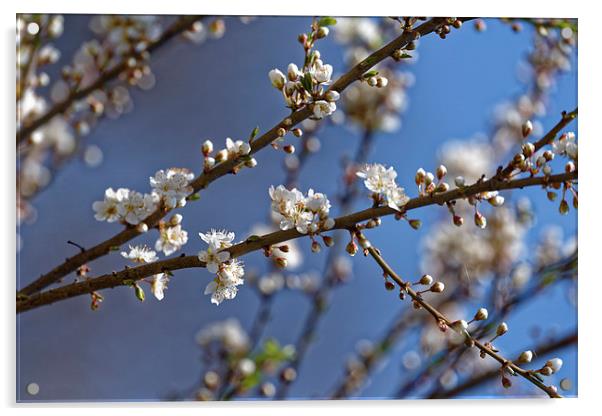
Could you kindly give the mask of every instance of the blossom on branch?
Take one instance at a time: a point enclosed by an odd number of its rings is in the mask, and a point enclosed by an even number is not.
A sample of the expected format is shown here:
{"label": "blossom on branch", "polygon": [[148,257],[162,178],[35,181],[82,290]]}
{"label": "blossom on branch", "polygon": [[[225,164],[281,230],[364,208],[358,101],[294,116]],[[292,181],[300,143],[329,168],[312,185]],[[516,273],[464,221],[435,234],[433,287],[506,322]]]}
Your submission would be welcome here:
{"label": "blossom on branch", "polygon": [[316,193],[311,188],[306,196],[295,188],[291,190],[286,189],[282,184],[277,187],[271,186],[269,189],[269,194],[272,200],[272,210],[282,216],[280,223],[280,230],[294,229],[303,234],[316,234],[323,230],[330,230],[334,225],[334,220],[328,216],[331,205],[327,197],[321,193]]}
{"label": "blossom on branch", "polygon": [[389,207],[399,211],[401,207],[409,201],[409,197],[405,193],[404,188],[398,186],[396,180],[397,174],[393,167],[386,168],[383,164],[367,164],[355,174],[364,180],[364,184],[368,190],[372,191],[374,196],[384,200]]}

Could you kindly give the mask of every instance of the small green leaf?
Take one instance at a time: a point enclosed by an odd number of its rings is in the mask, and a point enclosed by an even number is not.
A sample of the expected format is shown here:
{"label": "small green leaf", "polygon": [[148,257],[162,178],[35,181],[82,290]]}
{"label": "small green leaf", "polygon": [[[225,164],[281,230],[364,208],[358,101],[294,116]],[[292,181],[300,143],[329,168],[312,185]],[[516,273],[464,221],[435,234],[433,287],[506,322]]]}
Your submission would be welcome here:
{"label": "small green leaf", "polygon": [[306,91],[310,91],[312,90],[312,86],[313,82],[311,75],[309,73],[305,73],[305,74],[301,80],[301,82]]}
{"label": "small green leaf", "polygon": [[378,75],[379,72],[375,70],[372,70],[365,73],[364,72],[363,78],[367,79],[370,78],[374,77],[374,76]]}
{"label": "small green leaf", "polygon": [[245,240],[248,242],[254,242],[260,240],[260,236],[256,235],[252,235],[250,236]]}
{"label": "small green leaf", "polygon": [[110,249],[110,251],[118,251],[120,250],[120,246],[114,245],[116,246],[111,246]]}
{"label": "small green leaf", "polygon": [[256,137],[259,132],[259,128],[257,125],[252,131],[249,139],[252,140]]}
{"label": "small green leaf", "polygon": [[191,201],[195,201],[200,199],[200,194],[198,193],[196,193],[192,195],[187,198]]}
{"label": "small green leaf", "polygon": [[409,54],[404,52],[403,54],[402,52],[401,59],[406,59],[411,58],[413,57]]}
{"label": "small green leaf", "polygon": [[138,285],[134,285],[136,297],[142,302],[145,300],[145,293],[143,289]]}
{"label": "small green leaf", "polygon": [[335,18],[326,16],[328,17],[323,17],[318,21],[318,25],[321,26],[329,26],[334,25],[338,22],[337,21]]}

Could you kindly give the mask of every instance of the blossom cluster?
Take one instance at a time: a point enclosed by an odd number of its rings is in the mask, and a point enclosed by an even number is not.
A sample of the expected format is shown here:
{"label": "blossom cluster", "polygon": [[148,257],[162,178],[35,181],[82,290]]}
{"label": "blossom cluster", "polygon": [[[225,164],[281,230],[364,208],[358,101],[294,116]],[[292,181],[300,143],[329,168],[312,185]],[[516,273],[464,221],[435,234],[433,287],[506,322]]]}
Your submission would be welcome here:
{"label": "blossom cluster", "polygon": [[232,300],[237,294],[238,290],[238,286],[243,284],[244,268],[242,262],[231,257],[230,253],[224,249],[232,247],[235,234],[221,230],[219,231],[213,229],[206,233],[199,233],[202,240],[208,245],[207,249],[199,252],[198,255],[199,260],[205,263],[208,271],[217,275],[206,287],[204,294],[211,294],[211,302],[218,305],[224,300]]}
{"label": "blossom cluster", "polygon": [[316,40],[327,36],[329,32],[327,25],[333,23],[329,21],[325,23],[312,25],[312,30],[309,35],[304,33],[298,37],[305,51],[305,61],[301,69],[294,63],[290,63],[285,74],[278,69],[272,69],[268,74],[272,85],[283,94],[287,107],[296,110],[309,105],[312,109],[314,118],[320,119],[330,115],[336,110],[336,102],[340,96],[336,90],[324,90],[331,82],[333,71],[332,65],[323,63],[320,52],[313,48]]}
{"label": "blossom cluster", "polygon": [[335,224],[335,220],[328,216],[331,205],[326,195],[316,192],[310,188],[307,195],[305,195],[295,188],[288,190],[283,184],[277,187],[271,186],[269,189],[269,194],[272,200],[271,207],[274,212],[281,215],[280,226],[280,230],[296,229],[299,233],[312,235],[317,234],[322,230],[329,230],[333,228]]}
{"label": "blossom cluster", "polygon": [[[226,140],[226,147],[214,153],[214,146],[212,140],[206,140],[203,142],[201,150],[204,157],[204,171],[207,172],[213,168],[217,164],[230,160],[235,160],[240,159],[240,163],[234,167],[234,171],[237,171],[243,167],[254,168],[257,164],[256,159],[251,156],[251,148],[250,141],[248,142],[241,140],[232,140],[229,136]],[[253,134],[256,134],[255,130]]]}
{"label": "blossom cluster", "polygon": [[94,202],[93,207],[95,214],[95,218],[99,221],[113,222],[118,221],[132,225],[139,225],[153,212],[157,209],[161,200],[167,209],[184,206],[186,202],[186,196],[192,192],[189,182],[194,176],[191,172],[180,168],[171,168],[166,171],[160,170],[149,181],[154,190],[149,194],[144,194],[125,188],[120,188],[115,191],[112,187],[107,189],[103,200]]}
{"label": "blossom cluster", "polygon": [[364,180],[365,187],[373,193],[372,195],[375,201],[384,201],[389,207],[398,211],[409,201],[409,197],[405,193],[404,188],[400,187],[396,182],[397,173],[392,166],[388,168],[381,164],[367,164],[355,174]]}
{"label": "blossom cluster", "polygon": [[[158,260],[157,253],[145,246],[129,246],[129,252],[121,252],[121,256],[135,263],[142,264],[152,263]],[[152,293],[158,300],[162,300],[164,297],[164,290],[166,289],[169,282],[169,274],[165,273],[159,273],[152,276],[145,281],[150,284]],[[143,292],[141,288],[134,283],[139,299],[144,300]]]}

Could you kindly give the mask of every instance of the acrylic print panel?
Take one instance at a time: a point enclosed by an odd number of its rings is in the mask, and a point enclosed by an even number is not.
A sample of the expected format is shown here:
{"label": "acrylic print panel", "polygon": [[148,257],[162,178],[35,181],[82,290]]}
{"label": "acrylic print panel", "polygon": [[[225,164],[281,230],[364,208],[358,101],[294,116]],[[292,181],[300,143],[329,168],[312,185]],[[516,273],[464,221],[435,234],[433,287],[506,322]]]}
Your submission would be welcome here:
{"label": "acrylic print panel", "polygon": [[571,19],[270,17],[87,15],[17,15],[17,189],[18,193],[17,400],[21,402],[118,401],[565,397],[577,396],[577,52],[578,23]]}

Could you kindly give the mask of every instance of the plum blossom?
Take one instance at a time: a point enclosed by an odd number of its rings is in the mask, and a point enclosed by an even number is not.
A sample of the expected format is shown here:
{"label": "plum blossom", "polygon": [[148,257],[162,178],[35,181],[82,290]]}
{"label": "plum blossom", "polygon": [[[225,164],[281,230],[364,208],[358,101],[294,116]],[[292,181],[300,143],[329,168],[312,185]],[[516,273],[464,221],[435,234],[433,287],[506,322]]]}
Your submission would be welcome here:
{"label": "plum blossom", "polygon": [[313,114],[316,118],[320,119],[332,114],[336,109],[336,105],[334,102],[330,102],[322,100],[318,100],[313,105]]}
{"label": "plum blossom", "polygon": [[552,145],[553,152],[558,155],[566,155],[573,160],[577,160],[578,154],[578,147],[575,138],[576,138],[574,132],[569,132],[562,135],[558,140],[553,142]]}
{"label": "plum blossom", "polygon": [[244,270],[243,263],[236,259],[234,259],[229,262],[222,264],[217,274],[216,278],[207,285],[204,292],[206,295],[211,294],[211,302],[218,305],[224,300],[232,300],[237,294],[238,290],[238,286],[244,284]]}
{"label": "plum blossom", "polygon": [[94,218],[99,221],[115,222],[121,218],[118,211],[118,207],[123,199],[126,189],[121,188],[116,191],[109,187],[105,192],[105,196],[103,201],[97,201],[93,203],[93,208],[96,213]]}
{"label": "plum blossom", "polygon": [[281,215],[280,226],[281,230],[295,229],[302,234],[313,234],[317,233],[321,230],[326,230],[331,229],[334,225],[334,220],[328,216],[331,205],[328,199],[324,194],[314,192],[312,188],[308,192],[307,197],[295,188],[291,190],[286,189],[282,184],[277,187],[271,186],[269,189],[269,194],[272,200],[271,206],[273,211]]}
{"label": "plum blossom", "polygon": [[387,205],[393,209],[398,210],[409,201],[409,197],[405,193],[404,188],[398,186],[396,182],[397,174],[393,167],[386,168],[383,164],[367,164],[355,174],[364,180],[364,186],[369,190],[386,201]]}
{"label": "plum blossom", "polygon": [[129,245],[130,251],[128,252],[120,252],[123,257],[132,261],[135,263],[151,263],[157,261],[158,259],[156,252],[152,250],[145,246],[133,246]]}
{"label": "plum blossom", "polygon": [[158,300],[162,300],[164,297],[164,290],[166,289],[169,282],[169,275],[165,273],[159,273],[161,274],[154,275],[151,281],[151,290],[153,294]]}
{"label": "plum blossom", "polygon": [[198,332],[196,336],[196,342],[203,347],[205,347],[214,342],[220,342],[228,352],[236,354],[244,354],[250,348],[250,341],[248,336],[239,322],[239,321],[234,318],[230,318],[224,321],[212,323]]}
{"label": "plum blossom", "polygon": [[132,225],[137,225],[145,219],[157,208],[158,200],[158,196],[155,194],[142,194],[138,192],[122,188],[121,190],[122,198],[118,206],[118,212],[122,220]]}
{"label": "plum blossom", "polygon": [[194,190],[188,183],[194,178],[194,174],[185,169],[175,168],[171,168],[166,171],[160,170],[156,172],[154,177],[150,177],[150,184],[154,192],[162,198],[167,208],[183,207],[186,203],[186,197]]}
{"label": "plum blossom", "polygon": [[313,78],[317,83],[330,83],[331,79],[333,68],[330,64],[324,64],[321,60],[317,59],[312,67],[309,72]]}
{"label": "plum blossom", "polygon": [[167,256],[168,256],[177,251],[184,245],[188,242],[188,234],[179,224],[171,227],[162,227],[160,230],[160,235],[155,244],[155,249],[158,251],[162,251]]}
{"label": "plum blossom", "polygon": [[229,158],[234,158],[245,155],[249,154],[251,150],[250,144],[241,140],[234,141],[230,138],[226,138],[226,149],[228,153]]}

